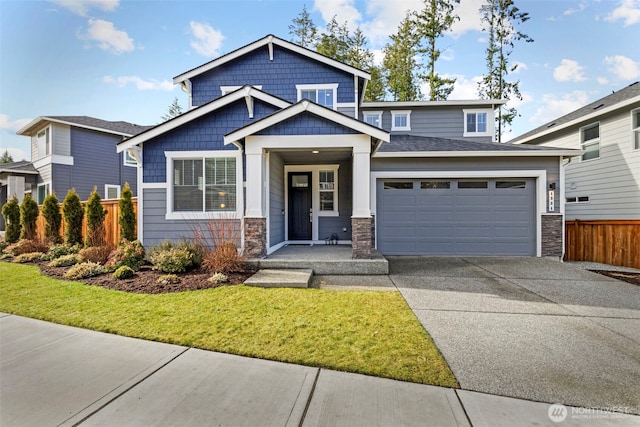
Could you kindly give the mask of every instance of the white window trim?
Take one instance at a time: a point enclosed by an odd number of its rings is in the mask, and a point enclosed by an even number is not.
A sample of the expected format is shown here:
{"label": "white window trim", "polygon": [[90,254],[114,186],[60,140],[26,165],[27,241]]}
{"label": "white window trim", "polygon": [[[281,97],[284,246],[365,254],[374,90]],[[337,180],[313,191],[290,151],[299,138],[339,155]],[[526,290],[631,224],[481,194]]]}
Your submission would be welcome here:
{"label": "white window trim", "polygon": [[111,189],[115,188],[117,190],[117,194],[116,199],[119,199],[120,197],[121,186],[120,185],[110,184],[105,184],[104,189],[104,198],[108,200],[115,200],[113,199],[109,199],[108,196],[108,190]]}
{"label": "white window trim", "polygon": [[[46,158],[52,155],[53,151],[53,126],[49,125],[36,132],[36,147],[37,151],[38,159]],[[42,153],[40,147],[40,139],[39,134],[45,131],[45,135],[48,135],[48,143],[49,149],[46,153],[46,142]]]}
{"label": "white window trim", "polygon": [[[233,85],[231,86],[220,86],[220,88],[222,96],[237,90],[244,86],[237,85]],[[262,90],[262,85],[252,85],[253,88],[260,90]]]}
{"label": "white window trim", "polygon": [[[411,115],[411,110],[392,110],[391,113],[392,117],[391,124],[391,130],[394,131],[410,131],[411,129],[410,117]],[[397,115],[406,115],[407,117],[407,125],[405,126],[401,126],[399,127],[395,125],[395,119]]]}
{"label": "white window trim", "polygon": [[329,84],[304,84],[296,85],[297,93],[297,101],[302,101],[302,91],[310,90],[329,89],[333,89],[333,99],[334,101],[333,110],[337,110],[338,106],[337,91],[339,84],[337,83],[333,83]]}
{"label": "white window trim", "polygon": [[[588,162],[597,160],[601,158],[600,148],[601,149],[600,143],[601,139],[600,134],[601,130],[600,121],[594,122],[589,124],[585,126],[580,127],[579,132],[579,137],[580,149],[584,150],[585,146],[598,145],[598,156],[594,158],[585,160],[583,157],[585,155],[579,156],[580,162]],[[598,137],[587,141],[583,141],[583,130],[598,126],[597,127],[599,128]],[[585,142],[589,142],[586,145]]]}
{"label": "white window trim", "polygon": [[[463,109],[463,137],[473,137],[490,136],[493,140],[494,134],[494,114],[493,110],[489,109]],[[486,132],[467,132],[467,116],[470,114],[477,114],[479,113],[487,113],[487,122],[486,124],[487,128]],[[476,120],[476,126],[477,124],[477,118]]]}
{"label": "white window trim", "polygon": [[[36,185],[36,200],[38,203],[39,191],[40,187],[45,187],[45,198],[49,195],[51,194],[51,181],[47,181]],[[46,189],[48,186],[48,192],[47,189]],[[43,201],[44,203],[44,198]]]}
{"label": "white window trim", "polygon": [[637,138],[640,142],[640,116],[638,119],[638,123],[634,123],[634,114],[640,113],[640,109],[635,109],[631,111],[631,147],[632,151],[640,150],[640,143],[638,147],[634,146]]}
{"label": "white window trim", "polygon": [[363,118],[364,122],[370,124],[366,121],[368,117],[377,117],[378,121],[378,128],[382,128],[382,115],[383,111],[364,111],[363,114]]}
{"label": "white window trim", "polygon": [[137,167],[138,165],[136,159],[130,154],[128,150],[123,151],[123,164],[124,166],[133,167]]}
{"label": "white window trim", "polygon": [[[244,210],[243,203],[244,197],[243,188],[242,153],[237,150],[214,150],[210,151],[165,151],[166,163],[166,210],[165,219],[170,220],[186,220],[209,219],[228,219],[233,216],[238,219],[242,219]],[[206,212],[202,211],[186,212],[173,212],[173,160],[178,159],[195,159],[220,158],[223,157],[232,157],[236,159],[236,211],[218,211]]]}

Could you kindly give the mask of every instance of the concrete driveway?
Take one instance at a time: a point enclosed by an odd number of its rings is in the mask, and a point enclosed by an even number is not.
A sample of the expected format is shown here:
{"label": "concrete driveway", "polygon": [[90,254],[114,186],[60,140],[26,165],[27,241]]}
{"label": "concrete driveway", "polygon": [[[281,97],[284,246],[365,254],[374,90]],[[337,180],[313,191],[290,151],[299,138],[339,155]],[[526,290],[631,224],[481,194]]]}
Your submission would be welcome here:
{"label": "concrete driveway", "polygon": [[537,258],[477,258],[389,257],[391,278],[445,357],[463,389],[546,402],[607,409],[619,412],[640,414],[640,287],[609,278],[555,261]]}

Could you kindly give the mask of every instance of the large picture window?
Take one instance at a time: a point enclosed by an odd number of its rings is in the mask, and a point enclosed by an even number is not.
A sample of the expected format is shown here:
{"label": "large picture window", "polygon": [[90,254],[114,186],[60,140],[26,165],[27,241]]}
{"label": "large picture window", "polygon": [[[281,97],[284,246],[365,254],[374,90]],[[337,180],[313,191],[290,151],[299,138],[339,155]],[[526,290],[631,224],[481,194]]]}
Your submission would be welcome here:
{"label": "large picture window", "polygon": [[330,109],[336,109],[336,101],[338,84],[320,84],[316,85],[295,85],[298,92],[298,101],[306,99]]}
{"label": "large picture window", "polygon": [[236,212],[236,188],[237,178],[235,157],[218,157],[216,158],[181,159],[173,159],[173,212]]}

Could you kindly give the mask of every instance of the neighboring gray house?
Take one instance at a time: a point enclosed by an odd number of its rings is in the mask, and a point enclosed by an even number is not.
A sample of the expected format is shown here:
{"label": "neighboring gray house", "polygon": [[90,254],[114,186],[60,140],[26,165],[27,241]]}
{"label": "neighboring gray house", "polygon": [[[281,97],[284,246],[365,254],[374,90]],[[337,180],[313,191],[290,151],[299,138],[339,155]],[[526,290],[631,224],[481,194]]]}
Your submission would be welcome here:
{"label": "neighboring gray house", "polygon": [[636,82],[620,90],[541,126],[512,140],[511,143],[523,146],[548,146],[584,150],[584,155],[574,158],[565,166],[566,174],[563,184],[566,219],[593,220],[613,220],[640,219],[640,82]]}
{"label": "neighboring gray house", "polygon": [[188,237],[200,223],[234,220],[242,228],[245,253],[250,257],[262,257],[286,245],[322,243],[334,233],[342,243],[351,243],[354,258],[370,258],[372,247],[388,255],[494,255],[563,256],[562,209],[550,190],[563,182],[562,161],[580,153],[575,150],[493,143],[495,110],[503,101],[386,102],[362,103],[370,74],[274,36],[270,35],[173,78],[189,96],[188,112],[119,143],[118,152],[127,153],[138,161],[138,235],[145,245],[153,245],[166,238]]}

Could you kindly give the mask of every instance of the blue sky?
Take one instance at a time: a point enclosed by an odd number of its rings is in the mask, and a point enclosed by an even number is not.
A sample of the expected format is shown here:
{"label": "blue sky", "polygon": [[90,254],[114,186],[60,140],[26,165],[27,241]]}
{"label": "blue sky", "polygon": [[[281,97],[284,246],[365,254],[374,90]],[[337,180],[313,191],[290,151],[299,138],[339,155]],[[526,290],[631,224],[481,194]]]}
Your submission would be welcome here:
{"label": "blue sky", "polygon": [[[9,149],[15,160],[29,159],[29,139],[14,134],[20,127],[40,115],[87,115],[109,120],[124,120],[140,124],[158,124],[176,95],[186,108],[186,95],[171,84],[174,76],[271,33],[290,40],[288,26],[305,4],[317,26],[322,27],[335,15],[352,28],[361,27],[369,39],[371,48],[378,53],[396,29],[406,10],[420,7],[422,0],[243,0],[177,1],[69,0],[35,1],[0,0],[0,150]],[[535,39],[533,43],[517,45],[510,60],[521,65],[513,78],[519,79],[524,100],[513,103],[521,114],[506,138],[513,137],[640,79],[640,0],[516,0],[516,5],[532,17],[519,28]],[[484,72],[485,35],[480,30],[479,0],[462,0],[456,10],[461,19],[439,43],[444,52],[437,66],[439,73],[457,77],[456,87],[450,99],[477,99],[477,80]]]}

